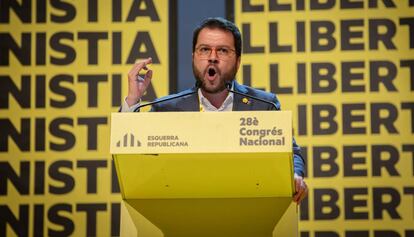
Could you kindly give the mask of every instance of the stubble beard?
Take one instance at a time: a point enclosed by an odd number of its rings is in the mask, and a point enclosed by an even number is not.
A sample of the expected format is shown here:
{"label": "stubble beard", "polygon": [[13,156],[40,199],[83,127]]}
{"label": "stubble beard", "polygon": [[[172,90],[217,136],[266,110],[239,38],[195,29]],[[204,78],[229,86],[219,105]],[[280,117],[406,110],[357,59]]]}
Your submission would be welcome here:
{"label": "stubble beard", "polygon": [[204,80],[204,75],[206,74],[207,66],[203,73],[197,68],[196,68],[193,61],[192,65],[193,71],[193,73],[195,78],[198,86],[204,91],[208,93],[213,94],[219,93],[226,89],[226,82],[231,82],[235,77],[237,71],[236,70],[236,64],[234,64],[231,71],[222,74],[220,70],[215,73],[219,73],[219,85],[216,86],[218,87],[211,88],[205,83],[209,83]]}

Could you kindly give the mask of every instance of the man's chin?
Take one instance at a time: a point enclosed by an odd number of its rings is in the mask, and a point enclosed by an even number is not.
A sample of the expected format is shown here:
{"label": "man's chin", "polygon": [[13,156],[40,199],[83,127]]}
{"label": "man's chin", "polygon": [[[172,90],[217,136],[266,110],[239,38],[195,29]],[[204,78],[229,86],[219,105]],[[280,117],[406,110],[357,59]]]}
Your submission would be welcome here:
{"label": "man's chin", "polygon": [[226,89],[223,85],[223,87],[212,87],[204,86],[204,85],[200,88],[204,91],[208,93],[213,94],[219,93],[225,90]]}
{"label": "man's chin", "polygon": [[225,84],[224,81],[220,81],[220,80],[212,82],[211,82],[206,79],[202,80],[198,80],[198,84],[199,86],[203,91],[208,93],[213,94],[219,93],[225,90],[226,90]]}

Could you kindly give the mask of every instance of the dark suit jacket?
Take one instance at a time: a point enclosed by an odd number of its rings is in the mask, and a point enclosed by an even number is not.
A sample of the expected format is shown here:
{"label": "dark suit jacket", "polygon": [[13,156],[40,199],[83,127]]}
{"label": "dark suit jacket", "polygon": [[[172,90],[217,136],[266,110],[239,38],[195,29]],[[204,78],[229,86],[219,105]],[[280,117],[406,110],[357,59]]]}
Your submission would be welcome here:
{"label": "dark suit jacket", "polygon": [[[176,94],[157,99],[161,100],[182,95],[186,95],[181,97],[152,105],[151,111],[156,112],[167,112],[190,111],[199,111],[200,109],[198,94],[196,86]],[[273,105],[257,100],[249,99],[250,103],[243,103],[242,100],[245,96],[234,94],[233,107],[233,111],[252,111],[275,110]],[[247,86],[241,85],[234,81],[234,86],[233,90],[269,101],[274,102],[278,108],[277,110],[280,110],[280,103],[275,94],[270,93],[255,89]],[[305,164],[303,157],[302,157],[300,148],[293,138],[294,166],[294,172],[304,178]]]}

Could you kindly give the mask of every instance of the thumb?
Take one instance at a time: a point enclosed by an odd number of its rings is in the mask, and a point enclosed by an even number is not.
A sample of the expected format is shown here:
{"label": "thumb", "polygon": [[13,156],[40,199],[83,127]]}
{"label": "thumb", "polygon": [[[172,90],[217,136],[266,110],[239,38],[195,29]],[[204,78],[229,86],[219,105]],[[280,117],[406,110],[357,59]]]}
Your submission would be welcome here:
{"label": "thumb", "polygon": [[148,70],[145,75],[145,80],[153,78],[152,77],[153,70],[152,72],[152,70]]}
{"label": "thumb", "polygon": [[152,70],[148,70],[145,75],[144,78],[145,83],[147,86],[150,82],[152,78],[153,72]]}

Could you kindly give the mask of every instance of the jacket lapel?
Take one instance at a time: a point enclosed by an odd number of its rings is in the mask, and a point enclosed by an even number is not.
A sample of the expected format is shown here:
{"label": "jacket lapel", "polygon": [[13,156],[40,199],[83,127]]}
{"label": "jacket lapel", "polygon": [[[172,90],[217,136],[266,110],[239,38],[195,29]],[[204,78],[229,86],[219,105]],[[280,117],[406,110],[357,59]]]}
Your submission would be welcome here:
{"label": "jacket lapel", "polygon": [[200,109],[199,100],[197,91],[198,90],[194,87],[190,89],[196,93],[189,95],[189,97],[184,100],[181,100],[179,104],[177,105],[179,109],[179,111],[199,111]]}
{"label": "jacket lapel", "polygon": [[[252,106],[253,104],[251,99],[241,95],[235,94],[234,93],[233,106],[233,111],[247,111],[252,109]],[[247,89],[242,86],[235,81],[234,82],[234,86],[233,90],[238,91],[236,92],[244,93],[244,94],[248,93]]]}

